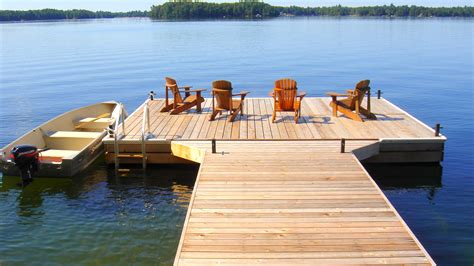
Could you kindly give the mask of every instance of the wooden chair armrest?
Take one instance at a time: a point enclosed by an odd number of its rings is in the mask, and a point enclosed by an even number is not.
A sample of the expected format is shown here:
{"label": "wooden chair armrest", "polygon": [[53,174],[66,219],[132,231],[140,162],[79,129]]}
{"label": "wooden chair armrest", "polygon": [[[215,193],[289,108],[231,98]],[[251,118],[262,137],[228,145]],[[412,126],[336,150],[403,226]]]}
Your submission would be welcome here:
{"label": "wooden chair armrest", "polygon": [[239,96],[244,95],[244,96],[250,93],[249,91],[242,91],[236,94],[231,95],[233,96]]}
{"label": "wooden chair armrest", "polygon": [[325,94],[327,94],[327,95],[332,97],[347,96],[351,96],[348,94],[344,94],[333,92],[329,92]]}
{"label": "wooden chair armrest", "polygon": [[298,97],[302,99],[302,98],[306,96],[306,92],[303,91],[301,92],[296,96]]}
{"label": "wooden chair armrest", "polygon": [[188,90],[192,88],[192,86],[182,86],[177,88],[182,89]]}
{"label": "wooden chair armrest", "polygon": [[345,91],[349,94],[353,94],[354,92],[354,90],[352,89],[350,89]]}
{"label": "wooden chair armrest", "polygon": [[200,92],[208,90],[206,89],[197,89],[193,90],[188,90],[188,92]]}
{"label": "wooden chair armrest", "polygon": [[243,101],[246,96],[251,92],[247,91],[242,91],[239,93],[231,95],[234,96],[241,96],[241,100]]}

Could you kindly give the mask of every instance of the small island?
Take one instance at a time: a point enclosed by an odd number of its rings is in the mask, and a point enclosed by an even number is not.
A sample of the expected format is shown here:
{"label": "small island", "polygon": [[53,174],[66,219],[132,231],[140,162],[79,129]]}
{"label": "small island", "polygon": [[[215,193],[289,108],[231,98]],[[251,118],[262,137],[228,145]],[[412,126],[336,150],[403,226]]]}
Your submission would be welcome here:
{"label": "small island", "polygon": [[470,6],[458,7],[438,7],[410,6],[404,5],[398,6],[392,5],[352,7],[345,7],[340,5],[328,7],[275,6],[256,0],[243,0],[233,3],[217,3],[203,2],[195,0],[173,0],[160,5],[153,5],[149,11],[111,12],[107,11],[92,11],[80,9],[64,10],[51,9],[31,10],[0,10],[0,21],[56,20],[69,19],[89,19],[106,18],[129,17],[147,17],[158,20],[179,20],[202,19],[253,19],[272,18],[286,16],[346,16],[369,17],[474,17],[474,7]]}

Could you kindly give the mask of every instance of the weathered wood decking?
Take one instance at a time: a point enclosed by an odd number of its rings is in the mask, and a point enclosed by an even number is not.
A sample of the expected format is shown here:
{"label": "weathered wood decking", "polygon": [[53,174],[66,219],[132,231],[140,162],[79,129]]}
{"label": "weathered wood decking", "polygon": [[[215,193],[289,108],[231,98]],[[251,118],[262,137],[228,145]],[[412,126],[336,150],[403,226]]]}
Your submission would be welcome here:
{"label": "weathered wood decking", "polygon": [[[184,139],[188,140],[221,139],[247,139],[251,140],[260,139],[272,140],[279,139],[338,139],[342,138],[353,139],[407,138],[434,138],[434,131],[418,121],[407,113],[384,99],[371,98],[372,111],[376,114],[378,120],[369,120],[363,123],[350,120],[342,116],[337,118],[332,118],[329,104],[330,98],[305,98],[302,105],[302,116],[299,124],[294,124],[292,113],[284,113],[278,114],[276,123],[271,123],[273,103],[271,98],[250,98],[245,100],[244,115],[232,123],[227,121],[227,115],[220,116],[214,121],[209,121],[211,100],[207,98],[203,106],[203,113],[197,113],[193,110],[177,115],[173,115],[158,112],[165,102],[161,100],[156,100],[149,103],[151,118],[151,131],[157,139]],[[127,119],[125,140],[141,139],[142,106]]]}
{"label": "weathered wood decking", "polygon": [[202,163],[188,211],[174,265],[214,265],[218,264],[247,265],[263,264],[272,265],[387,264],[435,264],[351,151],[359,147],[365,147],[374,141],[352,141],[347,143],[347,153],[340,153],[340,143],[336,141],[285,141],[276,142],[254,141],[229,141],[219,142],[216,154],[210,153],[211,149],[209,142],[176,141],[172,145],[173,154]]}
{"label": "weathered wood decking", "polygon": [[[442,162],[445,136],[435,136],[434,130],[386,100],[372,98],[372,112],[379,118],[361,123],[342,117],[332,118],[328,98],[304,98],[300,123],[294,124],[292,113],[279,113],[276,123],[271,123],[272,98],[250,98],[245,101],[244,114],[231,124],[225,115],[209,122],[211,100],[205,99],[202,114],[193,110],[177,115],[158,112],[165,102],[159,99],[149,102],[151,139],[145,140],[147,163],[183,163],[193,161],[201,164],[175,261],[175,265],[252,264],[282,265],[345,264],[434,264],[433,261],[372,179],[360,164],[359,159],[374,162]],[[133,158],[134,154],[141,154],[143,104],[126,121],[125,137],[119,141],[120,154],[132,154],[124,163],[142,163],[141,157]],[[113,163],[114,153],[113,139],[104,139],[107,162]],[[217,153],[211,153],[211,139],[217,140]],[[347,139],[345,153],[341,153],[341,141]]]}

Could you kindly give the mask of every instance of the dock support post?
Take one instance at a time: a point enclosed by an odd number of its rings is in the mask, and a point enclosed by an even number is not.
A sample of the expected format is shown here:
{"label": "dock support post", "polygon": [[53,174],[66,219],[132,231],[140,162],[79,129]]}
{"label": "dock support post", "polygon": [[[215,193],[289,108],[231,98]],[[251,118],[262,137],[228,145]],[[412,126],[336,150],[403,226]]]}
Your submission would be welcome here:
{"label": "dock support post", "polygon": [[381,98],[381,94],[382,94],[381,90],[377,90],[377,99],[380,99]]}
{"label": "dock support post", "polygon": [[341,141],[341,153],[345,153],[345,142],[346,142],[345,138],[342,138]]}
{"label": "dock support post", "polygon": [[440,129],[444,128],[442,127],[441,126],[438,122],[438,124],[436,124],[435,129],[435,135],[437,138],[440,134]]}
{"label": "dock support post", "polygon": [[216,152],[216,140],[214,139],[213,138],[211,142],[212,144],[212,153],[215,154]]}

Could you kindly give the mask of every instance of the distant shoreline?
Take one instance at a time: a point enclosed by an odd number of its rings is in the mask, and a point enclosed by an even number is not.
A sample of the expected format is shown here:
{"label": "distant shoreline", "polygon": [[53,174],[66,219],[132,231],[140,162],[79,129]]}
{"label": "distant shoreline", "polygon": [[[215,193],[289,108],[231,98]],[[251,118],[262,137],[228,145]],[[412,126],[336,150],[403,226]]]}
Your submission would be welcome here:
{"label": "distant shoreline", "polygon": [[341,6],[325,7],[299,7],[295,6],[285,7],[272,6],[265,3],[176,3],[168,2],[161,5],[152,6],[150,11],[111,12],[107,11],[92,11],[80,9],[66,10],[51,9],[29,10],[24,11],[20,10],[0,10],[0,22],[44,21],[51,20],[70,20],[93,19],[116,18],[149,18],[157,20],[203,20],[207,19],[218,20],[241,19],[257,19],[283,17],[368,17],[391,18],[450,17],[474,17],[474,7],[469,6],[459,7],[433,7],[411,6],[396,6],[392,5],[359,7],[345,7]]}
{"label": "distant shoreline", "polygon": [[39,10],[29,10],[25,11],[15,10],[0,10],[0,22],[14,22],[29,21],[52,20],[67,20],[90,19],[114,18],[127,17],[149,17],[149,11],[136,11],[120,12],[98,11],[92,11],[80,9],[65,10],[51,9],[41,9]]}
{"label": "distant shoreline", "polygon": [[307,7],[291,6],[287,7],[275,6],[261,2],[223,3],[194,2],[190,3],[184,2],[168,2],[161,5],[152,6],[149,14],[152,19],[197,19],[208,18],[221,19],[244,19],[269,18],[283,16],[333,16],[337,17],[348,16],[371,17],[379,17],[383,16],[392,17],[474,17],[474,7],[469,6],[459,7],[438,7],[408,6],[404,5],[400,6],[391,5],[375,6],[345,7],[340,5],[328,7]]}
{"label": "distant shoreline", "polygon": [[153,19],[149,17],[124,17],[102,18],[93,18],[71,19],[53,19],[31,20],[25,20],[3,21],[0,20],[0,24],[31,23],[38,22],[36,23],[45,22],[72,22],[100,20],[127,19],[148,20],[152,22],[209,22],[216,21],[214,22],[237,21],[263,21],[277,19],[286,19],[298,18],[302,19],[307,18],[347,19],[376,19],[397,20],[395,19],[404,20],[413,20],[446,19],[474,19],[474,17],[399,17],[377,16],[326,16],[320,15],[322,16],[281,16],[269,18],[257,19],[244,19],[238,18],[218,19],[212,18],[190,19]]}

